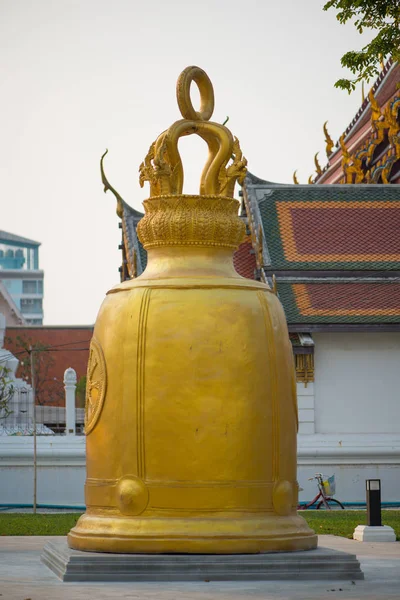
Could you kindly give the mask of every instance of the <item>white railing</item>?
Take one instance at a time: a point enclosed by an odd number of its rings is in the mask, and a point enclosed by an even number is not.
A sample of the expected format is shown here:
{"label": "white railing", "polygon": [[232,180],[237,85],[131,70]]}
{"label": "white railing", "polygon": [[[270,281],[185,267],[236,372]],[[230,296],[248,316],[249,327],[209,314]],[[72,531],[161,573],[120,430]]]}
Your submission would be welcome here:
{"label": "white railing", "polygon": [[65,406],[49,405],[36,405],[34,414],[32,391],[31,386],[15,388],[7,404],[7,409],[0,414],[0,436],[19,435],[33,435],[34,426],[36,422],[36,435],[63,435],[72,436],[83,433],[84,415],[84,408],[76,408],[76,385],[77,379],[75,370],[69,367],[64,374],[65,398]]}

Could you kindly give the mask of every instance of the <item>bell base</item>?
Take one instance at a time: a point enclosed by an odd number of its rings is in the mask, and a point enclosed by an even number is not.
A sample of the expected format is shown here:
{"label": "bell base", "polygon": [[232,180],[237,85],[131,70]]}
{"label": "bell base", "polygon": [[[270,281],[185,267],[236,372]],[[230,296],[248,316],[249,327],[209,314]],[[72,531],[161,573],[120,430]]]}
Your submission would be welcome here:
{"label": "bell base", "polygon": [[68,545],[75,550],[98,552],[148,554],[176,553],[195,554],[245,554],[310,550],[317,547],[317,537],[302,517],[295,514],[288,516],[278,516],[272,513],[261,517],[215,518],[192,517],[194,518],[102,516],[91,514],[84,514],[68,535]]}

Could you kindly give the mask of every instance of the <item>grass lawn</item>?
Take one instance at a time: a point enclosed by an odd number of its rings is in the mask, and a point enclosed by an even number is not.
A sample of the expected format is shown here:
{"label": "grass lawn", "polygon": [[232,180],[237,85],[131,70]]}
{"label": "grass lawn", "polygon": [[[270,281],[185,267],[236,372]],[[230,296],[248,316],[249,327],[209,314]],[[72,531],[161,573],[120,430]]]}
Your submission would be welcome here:
{"label": "grass lawn", "polygon": [[[58,535],[65,536],[77,521],[80,515],[79,513],[40,514],[0,513],[0,535],[17,536]],[[299,514],[304,517],[310,526],[318,534],[331,534],[351,538],[356,525],[366,524],[366,511],[341,510],[332,512],[312,510],[313,511],[300,511]],[[400,540],[400,510],[382,510],[382,522],[392,527],[396,531],[397,540]]]}
{"label": "grass lawn", "polygon": [[57,536],[65,536],[76,523],[81,514],[77,513],[38,514],[18,513],[0,513],[0,535],[15,536],[48,536],[52,535]]}
{"label": "grass lawn", "polygon": [[[310,511],[299,511],[300,515],[304,516],[309,525],[317,534],[326,535],[330,534],[344,537],[352,539],[353,532],[357,525],[367,525],[366,510],[340,510],[336,511],[314,510]],[[396,539],[400,541],[400,510],[382,510],[382,523],[392,527],[396,534]]]}

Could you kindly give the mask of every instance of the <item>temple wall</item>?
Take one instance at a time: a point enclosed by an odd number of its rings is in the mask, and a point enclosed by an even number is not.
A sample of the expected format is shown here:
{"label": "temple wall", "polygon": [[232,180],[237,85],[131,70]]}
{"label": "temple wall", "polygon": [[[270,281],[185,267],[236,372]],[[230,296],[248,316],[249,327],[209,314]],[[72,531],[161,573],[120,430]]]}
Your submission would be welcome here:
{"label": "temple wall", "polygon": [[304,489],[299,498],[305,501],[311,498],[315,489],[315,483],[307,481],[316,471],[328,476],[334,473],[337,481],[337,498],[349,502],[365,502],[365,478],[378,478],[382,479],[382,502],[400,502],[400,413],[399,390],[400,333],[314,333],[313,337],[315,344],[315,379],[312,389],[314,421],[310,420],[313,413],[301,410],[304,399],[304,384],[298,384],[299,415],[300,419],[298,445],[299,483]]}
{"label": "temple wall", "polygon": [[313,336],[315,344],[315,425],[317,433],[363,433],[367,434],[400,433],[399,370],[400,360],[400,333],[318,333]]}

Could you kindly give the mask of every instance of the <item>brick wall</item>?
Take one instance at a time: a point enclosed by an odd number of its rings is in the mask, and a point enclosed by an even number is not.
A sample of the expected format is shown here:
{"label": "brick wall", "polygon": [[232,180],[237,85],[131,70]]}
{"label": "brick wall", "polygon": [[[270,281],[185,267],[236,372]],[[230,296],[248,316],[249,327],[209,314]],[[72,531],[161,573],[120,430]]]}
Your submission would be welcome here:
{"label": "brick wall", "polygon": [[[38,365],[39,379],[39,395],[38,400],[40,404],[64,405],[63,375],[66,368],[71,367],[76,371],[78,380],[86,374],[89,344],[93,333],[93,326],[43,326],[31,327],[7,327],[4,346],[14,354],[23,363],[27,355],[22,346],[31,344],[34,348],[36,343],[46,347],[49,352],[41,353],[39,360],[43,363]],[[26,364],[20,364],[17,373],[19,377],[26,376],[30,382],[29,370]]]}

